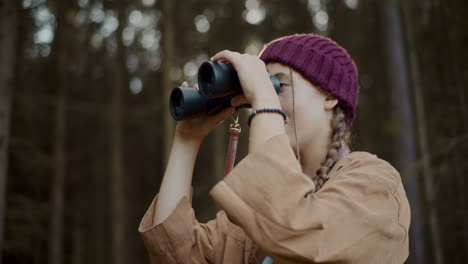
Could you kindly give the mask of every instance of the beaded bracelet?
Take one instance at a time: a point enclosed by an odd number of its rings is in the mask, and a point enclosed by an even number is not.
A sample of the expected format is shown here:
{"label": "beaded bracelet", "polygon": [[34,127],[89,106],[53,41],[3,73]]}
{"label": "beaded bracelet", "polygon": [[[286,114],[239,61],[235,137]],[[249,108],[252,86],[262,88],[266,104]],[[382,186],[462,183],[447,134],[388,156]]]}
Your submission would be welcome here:
{"label": "beaded bracelet", "polygon": [[249,115],[248,122],[248,126],[250,129],[250,125],[253,118],[256,114],[263,113],[276,113],[282,115],[285,122],[286,122],[287,118],[287,116],[285,112],[283,110],[275,108],[266,108],[262,109],[259,109],[255,110]]}

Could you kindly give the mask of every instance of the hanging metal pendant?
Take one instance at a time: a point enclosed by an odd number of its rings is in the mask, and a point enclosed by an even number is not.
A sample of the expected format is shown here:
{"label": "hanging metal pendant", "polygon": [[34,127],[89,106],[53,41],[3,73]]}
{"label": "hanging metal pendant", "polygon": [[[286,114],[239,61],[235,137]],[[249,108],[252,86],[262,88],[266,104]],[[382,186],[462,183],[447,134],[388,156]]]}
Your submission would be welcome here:
{"label": "hanging metal pendant", "polygon": [[[226,160],[226,165],[224,173],[224,176],[228,176],[226,175],[232,170],[234,166],[239,138],[240,132],[241,134],[241,129],[240,125],[238,121],[239,117],[239,112],[236,110],[232,115],[232,119],[233,121],[230,126],[230,137],[228,150]],[[236,117],[234,119],[234,113],[236,113]]]}

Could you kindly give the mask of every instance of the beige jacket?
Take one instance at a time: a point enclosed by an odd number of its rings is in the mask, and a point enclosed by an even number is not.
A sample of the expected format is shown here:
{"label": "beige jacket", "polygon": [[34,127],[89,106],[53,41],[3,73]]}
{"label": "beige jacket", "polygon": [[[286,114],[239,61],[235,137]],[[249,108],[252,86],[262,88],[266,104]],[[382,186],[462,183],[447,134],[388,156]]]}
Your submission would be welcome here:
{"label": "beige jacket", "polygon": [[261,145],[257,151],[249,154],[221,181],[212,188],[210,195],[223,210],[218,212],[215,219],[203,225],[196,220],[191,204],[191,198],[183,197],[169,217],[159,225],[152,225],[155,206],[158,200],[157,195],[140,223],[139,230],[149,254],[152,263],[223,263],[227,264],[262,263],[266,255],[271,256],[275,263],[403,263],[408,255],[408,230],[410,222],[410,208],[398,172],[388,163],[366,152],[352,152],[337,162],[330,173],[330,180],[316,194],[314,182],[303,173],[290,145],[286,133],[273,137]]}

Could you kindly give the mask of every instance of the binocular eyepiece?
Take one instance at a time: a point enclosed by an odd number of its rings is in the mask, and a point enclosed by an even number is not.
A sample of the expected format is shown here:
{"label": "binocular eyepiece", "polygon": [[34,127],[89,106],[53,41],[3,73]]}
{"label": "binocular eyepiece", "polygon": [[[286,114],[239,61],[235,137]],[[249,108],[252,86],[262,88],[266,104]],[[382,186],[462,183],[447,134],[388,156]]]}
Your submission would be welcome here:
{"label": "binocular eyepiece", "polygon": [[[216,113],[226,108],[231,106],[231,99],[236,95],[242,93],[242,89],[235,69],[231,64],[219,62],[206,61],[199,67],[198,76],[199,93],[196,89],[191,88],[179,87],[173,89],[170,96],[170,111],[173,119],[177,121],[190,119],[208,113]],[[279,92],[280,84],[279,80],[274,76],[270,75],[270,79],[277,93]]]}

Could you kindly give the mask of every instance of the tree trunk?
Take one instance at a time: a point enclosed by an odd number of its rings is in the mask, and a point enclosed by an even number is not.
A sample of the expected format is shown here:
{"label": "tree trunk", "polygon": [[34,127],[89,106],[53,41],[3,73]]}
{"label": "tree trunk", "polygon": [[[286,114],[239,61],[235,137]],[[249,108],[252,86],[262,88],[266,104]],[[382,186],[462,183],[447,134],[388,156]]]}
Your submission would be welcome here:
{"label": "tree trunk", "polygon": [[54,173],[52,185],[51,198],[50,238],[49,239],[49,262],[55,264],[60,264],[64,262],[63,256],[64,208],[64,191],[66,171],[66,152],[65,147],[66,125],[66,114],[67,110],[66,93],[67,58],[66,49],[66,33],[67,23],[65,18],[67,14],[64,1],[57,1],[57,26],[53,48],[55,58],[56,80],[56,98],[55,121],[54,166]]}
{"label": "tree trunk", "polygon": [[8,154],[11,112],[14,74],[15,64],[16,33],[17,25],[17,4],[13,1],[0,2],[0,264],[2,261],[3,241],[3,231],[6,208],[6,188],[8,169]]}
{"label": "tree trunk", "polygon": [[123,122],[122,117],[123,113],[122,100],[122,94],[128,85],[127,74],[125,67],[125,51],[122,42],[122,34],[126,18],[125,13],[126,1],[119,1],[116,5],[118,16],[119,25],[115,35],[117,43],[117,50],[114,58],[115,60],[112,66],[113,80],[110,110],[111,130],[110,158],[111,164],[111,180],[112,222],[112,248],[111,252],[112,258],[112,263],[119,264],[126,263],[125,238],[125,229],[126,225],[125,216],[125,207],[126,209],[124,185],[125,173],[123,162]]}
{"label": "tree trunk", "polygon": [[163,18],[162,43],[163,64],[162,65],[162,103],[163,127],[164,131],[163,136],[163,150],[164,162],[162,168],[165,169],[167,163],[172,142],[172,138],[174,133],[174,121],[170,113],[169,106],[169,97],[173,87],[173,82],[170,75],[174,59],[174,40],[173,17],[173,0],[163,0],[162,5]]}
{"label": "tree trunk", "polygon": [[109,201],[108,180],[107,174],[103,170],[101,161],[96,160],[93,164],[96,176],[94,180],[95,188],[95,197],[96,201],[94,206],[95,208],[95,225],[94,229],[95,235],[95,263],[108,263],[108,258],[106,258],[109,248],[106,244],[106,235],[109,234],[108,229],[108,215],[107,205]]}
{"label": "tree trunk", "polygon": [[[404,21],[409,59],[410,70],[415,106],[415,111],[417,122],[417,134],[421,164],[421,171],[424,178],[424,190],[426,202],[427,204],[432,205],[436,204],[435,190],[434,183],[434,178],[430,164],[430,153],[429,142],[427,132],[427,123],[426,121],[423,91],[420,74],[421,70],[418,63],[417,52],[416,50],[417,44],[414,37],[415,33],[414,22],[408,5],[408,1],[402,1],[400,0]],[[443,263],[443,251],[442,244],[440,239],[439,222],[436,210],[427,209],[429,230],[431,234],[431,248],[433,263],[435,264],[439,264]]]}
{"label": "tree trunk", "polygon": [[[72,232],[71,231],[71,236],[72,244],[71,242],[72,247],[70,259],[70,263],[73,264],[80,264],[84,263],[83,258],[84,253],[83,246],[85,243],[83,237],[83,230],[78,226],[80,225],[76,225],[72,227],[71,226]],[[95,262],[98,264],[101,262]]]}
{"label": "tree trunk", "polygon": [[[387,80],[390,85],[390,97],[392,113],[391,119],[391,123],[394,130],[394,145],[395,167],[400,171],[404,171],[416,162],[416,142],[414,133],[412,105],[404,41],[404,35],[401,23],[401,17],[397,0],[387,0],[379,3],[380,11],[382,18],[382,38],[386,64],[388,80]],[[424,222],[422,212],[422,204],[420,190],[418,173],[402,173],[402,179],[411,205],[411,210],[410,243],[410,252],[409,263],[426,263],[425,238],[423,231]]]}

